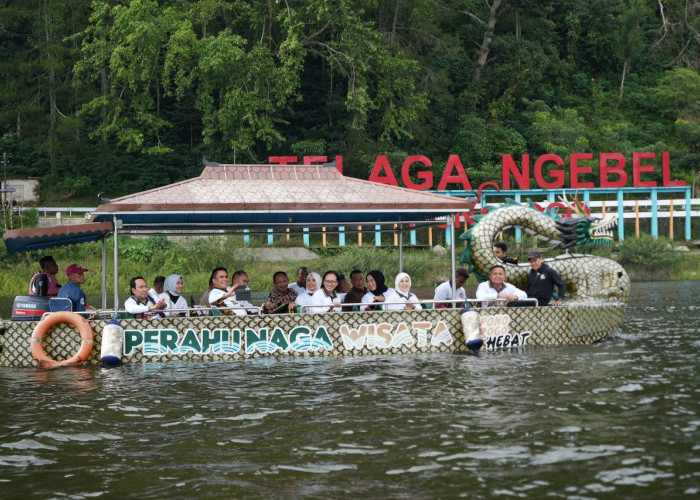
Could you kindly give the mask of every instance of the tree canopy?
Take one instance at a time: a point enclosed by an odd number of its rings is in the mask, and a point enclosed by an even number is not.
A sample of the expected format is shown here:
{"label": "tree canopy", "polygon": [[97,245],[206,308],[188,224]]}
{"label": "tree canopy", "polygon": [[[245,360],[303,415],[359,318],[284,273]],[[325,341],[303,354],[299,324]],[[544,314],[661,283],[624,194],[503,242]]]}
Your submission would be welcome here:
{"label": "tree canopy", "polygon": [[670,151],[675,176],[692,182],[700,157],[700,0],[591,0],[587,2],[507,0],[91,0],[36,1],[0,0],[0,151],[9,153],[8,177],[42,176],[45,197],[57,200],[93,199],[98,191],[114,196],[178,181],[200,173],[203,157],[222,162],[266,162],[270,155],[343,155],[344,174],[367,179],[377,154],[399,159],[418,154],[430,157],[438,170],[452,153],[460,156],[473,182],[499,181],[501,154],[522,154],[654,151]]}

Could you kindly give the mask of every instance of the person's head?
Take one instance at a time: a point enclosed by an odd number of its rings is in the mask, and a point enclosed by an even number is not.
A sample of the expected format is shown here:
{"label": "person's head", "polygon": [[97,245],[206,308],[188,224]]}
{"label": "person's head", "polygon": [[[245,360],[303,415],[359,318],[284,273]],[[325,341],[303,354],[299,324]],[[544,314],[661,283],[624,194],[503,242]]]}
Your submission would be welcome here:
{"label": "person's head", "polygon": [[361,290],[364,289],[365,283],[365,279],[364,274],[362,271],[355,269],[350,273],[350,277],[351,283],[353,288]]}
{"label": "person's head", "polygon": [[273,278],[274,287],[277,291],[282,292],[286,291],[288,287],[289,281],[287,274],[283,271],[278,271],[274,273]]}
{"label": "person's head", "polygon": [[84,274],[88,269],[83,268],[76,264],[72,264],[66,269],[66,273],[70,281],[74,283],[79,286],[85,281]]}
{"label": "person's head", "polygon": [[310,272],[307,278],[305,285],[307,292],[314,292],[320,289],[322,282],[321,276],[315,272]]}
{"label": "person's head", "polygon": [[408,293],[411,287],[411,277],[406,273],[402,272],[396,275],[395,282],[395,288],[400,292],[404,293]]}
{"label": "person's head", "polygon": [[340,274],[339,277],[339,282],[337,290],[340,293],[347,293],[351,290],[352,286],[351,282],[350,281],[344,274]]}
{"label": "person's head", "polygon": [[232,278],[232,282],[234,285],[245,286],[249,284],[249,278],[246,272],[242,270],[239,270],[235,271]]}
{"label": "person's head", "polygon": [[176,274],[172,274],[165,278],[163,287],[166,292],[172,295],[178,296],[182,293],[184,286],[184,278],[180,275]]}
{"label": "person's head", "polygon": [[539,270],[542,265],[542,258],[540,252],[535,250],[529,251],[527,256],[528,262],[533,270]]}
{"label": "person's head", "polygon": [[324,275],[323,280],[323,288],[329,293],[333,293],[338,285],[339,281],[339,276],[337,272],[332,270],[328,270]]}
{"label": "person's head", "polygon": [[164,289],[165,281],[166,278],[163,276],[156,276],[153,283],[153,288],[158,294],[163,293]]}
{"label": "person's head", "polygon": [[52,256],[47,255],[41,258],[39,262],[42,272],[53,275],[58,272],[58,266],[56,262]]}
{"label": "person's head", "polygon": [[504,266],[498,264],[491,267],[489,277],[490,281],[492,285],[500,285],[505,282],[506,276],[506,272]]}
{"label": "person's head", "polygon": [[502,242],[498,242],[494,244],[493,249],[494,255],[501,260],[507,256],[507,247],[506,243]]}
{"label": "person's head", "polygon": [[301,267],[297,270],[296,277],[296,281],[297,285],[301,287],[305,287],[306,280],[311,270],[307,267]]}
{"label": "person's head", "polygon": [[215,288],[223,290],[226,290],[229,282],[228,270],[224,267],[216,267],[212,272],[209,282],[210,288]]}
{"label": "person's head", "polygon": [[378,270],[373,270],[367,273],[366,280],[368,289],[375,295],[380,295],[385,292],[387,288],[385,284],[385,278],[382,272]]}
{"label": "person's head", "polygon": [[460,268],[455,271],[455,282],[456,288],[458,288],[463,287],[469,277],[469,273],[466,269],[462,268]]}
{"label": "person's head", "polygon": [[145,279],[141,276],[137,276],[130,280],[130,285],[131,293],[137,300],[142,301],[146,300],[149,291],[147,283]]}

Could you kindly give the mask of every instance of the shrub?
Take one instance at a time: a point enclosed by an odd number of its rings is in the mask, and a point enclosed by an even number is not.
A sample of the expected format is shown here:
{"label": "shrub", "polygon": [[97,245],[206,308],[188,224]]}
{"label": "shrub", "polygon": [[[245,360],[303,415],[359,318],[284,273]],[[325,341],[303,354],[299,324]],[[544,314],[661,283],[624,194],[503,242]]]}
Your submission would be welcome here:
{"label": "shrub", "polygon": [[620,244],[619,249],[620,254],[619,261],[622,265],[627,265],[655,270],[661,267],[673,264],[679,260],[679,256],[668,239],[663,237],[656,239],[647,234],[643,234],[638,238],[629,238],[625,240]]}

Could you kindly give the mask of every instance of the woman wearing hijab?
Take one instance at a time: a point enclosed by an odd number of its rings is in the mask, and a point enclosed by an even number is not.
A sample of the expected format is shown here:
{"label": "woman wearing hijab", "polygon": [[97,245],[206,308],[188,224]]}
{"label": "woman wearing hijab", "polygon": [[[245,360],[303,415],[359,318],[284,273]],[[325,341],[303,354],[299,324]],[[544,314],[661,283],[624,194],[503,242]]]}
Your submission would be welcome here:
{"label": "woman wearing hijab", "polygon": [[380,310],[384,309],[383,303],[391,298],[395,293],[393,289],[386,286],[385,282],[385,278],[382,272],[378,270],[373,270],[367,273],[366,280],[367,287],[369,291],[364,296],[361,301],[362,305],[360,309],[364,311],[375,310]]}
{"label": "woman wearing hijab", "polygon": [[418,310],[422,309],[417,296],[410,291],[412,285],[410,276],[406,273],[402,272],[396,276],[394,293],[389,301],[389,298],[386,302],[399,302],[401,303],[388,304],[384,305],[386,310]]}
{"label": "woman wearing hijab", "polygon": [[342,312],[341,301],[336,291],[340,277],[336,271],[327,271],[324,275],[321,289],[315,292],[311,302],[314,307],[309,307],[309,312],[313,313]]}
{"label": "woman wearing hijab", "polygon": [[184,278],[180,275],[176,274],[172,274],[165,278],[163,289],[166,303],[165,314],[167,316],[189,316],[188,312],[183,311],[171,312],[167,312],[168,310],[175,309],[187,309],[188,307],[186,299],[181,296],[184,285]]}
{"label": "woman wearing hijab", "polygon": [[[315,272],[309,272],[305,284],[305,289],[296,297],[295,304],[298,306],[307,306],[311,304],[314,293],[318,291],[322,281],[320,275]],[[299,312],[309,312],[309,308],[304,308]]]}

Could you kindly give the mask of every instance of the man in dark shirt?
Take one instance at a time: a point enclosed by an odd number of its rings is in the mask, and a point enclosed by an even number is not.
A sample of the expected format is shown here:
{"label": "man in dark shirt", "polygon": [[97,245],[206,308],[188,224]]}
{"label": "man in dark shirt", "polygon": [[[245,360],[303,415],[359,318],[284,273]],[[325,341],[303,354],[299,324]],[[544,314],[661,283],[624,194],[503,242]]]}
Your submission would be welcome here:
{"label": "man in dark shirt", "polygon": [[531,267],[531,270],[528,276],[528,287],[526,292],[529,298],[536,298],[540,306],[548,305],[553,295],[554,286],[558,287],[558,296],[553,305],[558,306],[562,304],[565,292],[565,284],[557,272],[543,262],[540,252],[532,249],[528,254],[528,261]]}
{"label": "man in dark shirt", "polygon": [[[365,285],[365,278],[362,271],[355,269],[350,274],[350,278],[352,286],[351,290],[346,295],[343,301],[344,303],[353,304],[361,303],[362,299],[367,292]],[[352,306],[343,306],[343,311],[352,311]]]}
{"label": "man in dark shirt", "polygon": [[508,248],[506,243],[502,242],[498,242],[494,244],[493,249],[494,255],[504,263],[517,265],[518,263],[517,258],[512,258],[507,256],[507,252]]}

